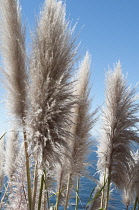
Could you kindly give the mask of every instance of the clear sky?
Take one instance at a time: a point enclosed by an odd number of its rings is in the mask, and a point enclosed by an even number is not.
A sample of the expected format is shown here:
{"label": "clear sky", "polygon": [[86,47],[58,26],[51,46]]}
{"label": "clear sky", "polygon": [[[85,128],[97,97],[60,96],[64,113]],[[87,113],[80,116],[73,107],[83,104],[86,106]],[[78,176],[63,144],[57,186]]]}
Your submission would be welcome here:
{"label": "clear sky", "polygon": [[[92,74],[91,78],[91,82],[93,82],[92,94],[95,96],[94,101],[93,107],[99,106],[103,104],[104,100],[104,88],[105,72],[107,71],[108,67],[113,68],[113,64],[119,60],[121,61],[123,72],[124,74],[128,73],[128,80],[129,84],[135,85],[139,80],[139,0],[66,0],[67,10],[67,17],[71,20],[73,24],[78,20],[78,24],[76,28],[75,34],[80,32],[79,36],[78,41],[81,42],[79,54],[82,58],[85,54],[86,50],[88,50],[92,56],[92,61],[91,70]],[[20,0],[22,8],[23,19],[27,26],[27,41],[29,44],[29,30],[35,28],[35,22],[37,14],[39,14],[40,9],[44,1],[42,0]],[[3,130],[5,126],[5,123],[3,119],[4,115],[2,110],[0,108],[1,115],[2,120],[0,120],[0,130]]]}

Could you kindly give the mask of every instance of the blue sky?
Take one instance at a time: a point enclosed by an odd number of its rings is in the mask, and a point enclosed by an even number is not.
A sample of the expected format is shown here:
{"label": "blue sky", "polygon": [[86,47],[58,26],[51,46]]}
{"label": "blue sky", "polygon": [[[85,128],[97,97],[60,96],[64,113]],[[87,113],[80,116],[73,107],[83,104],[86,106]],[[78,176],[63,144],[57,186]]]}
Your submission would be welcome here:
{"label": "blue sky", "polygon": [[[79,54],[81,58],[85,55],[87,49],[90,53],[92,57],[91,73],[92,71],[91,81],[93,84],[92,93],[95,97],[93,107],[100,106],[104,101],[104,90],[105,72],[107,71],[108,67],[113,68],[113,64],[119,60],[121,61],[123,72],[124,74],[128,73],[128,83],[134,85],[138,82],[139,78],[139,11],[139,0],[66,0],[67,10],[67,18],[71,19],[73,24],[78,20],[78,24],[76,28],[75,33],[79,33],[78,42],[82,41],[81,42]],[[22,9],[23,18],[27,26],[27,42],[30,42],[29,35],[29,30],[35,28],[35,22],[37,14],[39,14],[40,9],[43,3],[43,0],[20,0],[21,5]],[[0,131],[5,129],[5,122],[4,117],[3,110],[0,109],[1,116],[0,125]]]}

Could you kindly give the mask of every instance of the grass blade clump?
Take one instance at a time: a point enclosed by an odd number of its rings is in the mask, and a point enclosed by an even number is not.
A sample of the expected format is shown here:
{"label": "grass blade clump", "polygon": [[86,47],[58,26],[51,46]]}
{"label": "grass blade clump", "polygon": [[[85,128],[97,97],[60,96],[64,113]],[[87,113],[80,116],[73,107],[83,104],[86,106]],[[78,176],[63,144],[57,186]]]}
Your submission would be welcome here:
{"label": "grass blade clump", "polygon": [[89,206],[89,210],[95,210],[102,209],[103,206],[105,206],[106,198],[107,198],[106,195],[107,197],[106,186],[106,181],[104,176],[100,176],[100,178],[99,182],[98,182],[93,194],[93,198],[91,200],[88,205]]}

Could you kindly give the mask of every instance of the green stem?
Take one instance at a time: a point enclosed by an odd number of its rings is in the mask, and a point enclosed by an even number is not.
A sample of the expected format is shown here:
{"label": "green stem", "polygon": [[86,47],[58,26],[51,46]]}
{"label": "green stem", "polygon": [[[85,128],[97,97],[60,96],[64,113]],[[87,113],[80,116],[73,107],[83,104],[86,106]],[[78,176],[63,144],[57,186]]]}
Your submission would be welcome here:
{"label": "green stem", "polygon": [[106,204],[106,208],[105,206],[106,210],[108,209],[109,193],[110,189],[110,184],[111,180],[109,175],[108,178],[108,179],[107,183],[108,181],[107,186],[107,193]]}
{"label": "green stem", "polygon": [[[30,173],[29,159],[28,150],[28,145],[27,141],[26,132],[23,127],[24,142],[25,157],[26,163],[26,171],[27,179],[28,191],[28,195],[29,209],[31,210],[32,200],[31,184]],[[24,127],[24,122],[23,125]]]}
{"label": "green stem", "polygon": [[[103,209],[103,206],[105,202],[104,201],[104,192],[105,188],[102,190],[101,203],[100,209]],[[105,186],[106,178],[106,170],[105,168],[104,179],[104,184]]]}
{"label": "green stem", "polygon": [[46,191],[47,203],[48,210],[50,208],[49,199],[49,195],[48,191]]}
{"label": "green stem", "polygon": [[77,177],[77,182],[76,195],[76,203],[75,210],[78,210],[78,206],[79,198],[79,183],[80,179],[81,178]]}
{"label": "green stem", "polygon": [[136,208],[138,201],[138,197],[136,197],[133,210],[136,210]]}
{"label": "green stem", "polygon": [[[45,206],[44,204],[44,210],[49,209],[49,193],[48,195],[46,180],[47,182],[46,172],[44,169],[44,182],[45,186],[44,197],[44,202]],[[46,207],[47,205],[47,209]]]}
{"label": "green stem", "polygon": [[34,177],[34,181],[33,188],[34,186],[33,191],[32,205],[32,210],[36,209],[35,208],[35,202],[36,198],[37,186],[38,180],[37,167],[37,162],[35,166]]}
{"label": "green stem", "polygon": [[44,177],[44,173],[41,178],[41,182],[39,195],[38,208],[38,210],[42,209],[41,208],[42,194],[43,189]]}
{"label": "green stem", "polygon": [[71,179],[71,174],[70,172],[68,179],[67,189],[66,198],[65,206],[64,210],[67,210],[67,208],[69,196],[70,183]]}
{"label": "green stem", "polygon": [[63,166],[61,169],[60,176],[58,189],[56,202],[55,209],[56,210],[58,210],[59,202],[62,189],[62,179],[63,177],[62,176],[63,172],[62,174],[63,168]]}
{"label": "green stem", "polygon": [[60,195],[60,191],[61,187],[60,186],[58,192],[57,197],[55,210],[58,210],[59,203]]}

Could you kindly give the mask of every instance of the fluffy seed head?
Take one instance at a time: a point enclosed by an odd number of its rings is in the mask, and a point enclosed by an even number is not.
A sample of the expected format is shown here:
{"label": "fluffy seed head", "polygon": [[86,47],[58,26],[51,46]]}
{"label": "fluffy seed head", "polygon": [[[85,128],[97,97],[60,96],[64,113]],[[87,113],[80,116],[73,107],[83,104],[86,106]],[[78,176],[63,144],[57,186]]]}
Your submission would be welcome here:
{"label": "fluffy seed head", "polygon": [[14,114],[17,117],[21,119],[24,117],[24,114],[26,103],[25,104],[26,99],[25,82],[26,82],[25,61],[25,38],[23,28],[21,22],[20,12],[20,8],[17,0],[1,0],[0,3],[0,13],[1,11],[0,20],[1,25],[0,34],[0,39],[1,53],[3,58],[4,66],[3,73],[5,77],[6,81],[5,83],[8,91],[8,106],[10,110],[10,113]]}
{"label": "fluffy seed head", "polygon": [[73,161],[72,166],[73,167],[72,172],[79,175],[84,174],[86,170],[85,171],[86,164],[87,166],[86,159],[90,152],[90,148],[91,146],[89,140],[91,136],[91,130],[93,127],[96,120],[95,117],[94,117],[97,111],[96,109],[92,114],[90,111],[91,101],[89,98],[89,86],[90,66],[90,56],[88,52],[87,52],[83,60],[80,65],[79,72],[77,78],[77,84],[75,87],[75,94],[78,100],[78,102],[72,110],[73,116],[73,123],[71,127],[71,132],[73,136],[73,140],[71,144],[72,158]]}
{"label": "fluffy seed head", "polygon": [[[72,85],[69,80],[71,76],[71,72],[73,68],[74,58],[76,51],[74,42],[72,39],[72,30],[68,27],[68,23],[65,19],[65,5],[62,5],[62,1],[53,0],[49,0],[45,2],[40,18],[37,28],[36,34],[33,41],[33,51],[30,60],[30,64],[31,86],[29,87],[31,106],[31,112],[32,112],[30,116],[31,122],[30,122],[33,134],[34,143],[42,146],[42,150],[43,156],[49,160],[53,158],[58,159],[59,155],[55,158],[55,156],[58,152],[61,146],[66,146],[65,137],[70,134],[67,132],[69,124],[69,117],[71,108],[74,103],[71,89]],[[55,149],[58,147],[59,149]]]}
{"label": "fluffy seed head", "polygon": [[139,110],[139,106],[136,102],[136,98],[135,96],[136,90],[131,88],[127,86],[127,83],[122,73],[120,62],[118,62],[114,70],[107,73],[106,80],[106,105],[103,111],[103,117],[102,121],[103,123],[101,133],[101,138],[99,139],[98,152],[99,159],[98,164],[98,169],[103,175],[106,169],[109,177],[110,174],[112,180],[119,188],[123,187],[126,180],[126,175],[129,168],[128,162],[133,159],[130,152],[130,142],[134,141],[139,143],[139,138],[137,132],[137,124],[139,121],[137,114]]}

